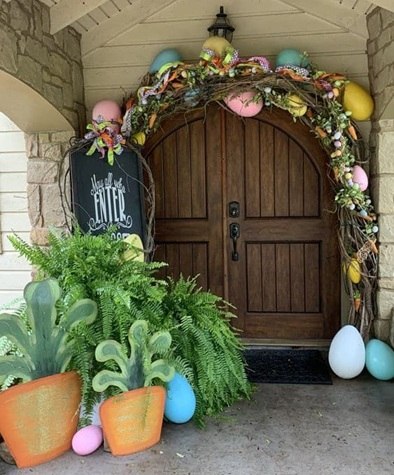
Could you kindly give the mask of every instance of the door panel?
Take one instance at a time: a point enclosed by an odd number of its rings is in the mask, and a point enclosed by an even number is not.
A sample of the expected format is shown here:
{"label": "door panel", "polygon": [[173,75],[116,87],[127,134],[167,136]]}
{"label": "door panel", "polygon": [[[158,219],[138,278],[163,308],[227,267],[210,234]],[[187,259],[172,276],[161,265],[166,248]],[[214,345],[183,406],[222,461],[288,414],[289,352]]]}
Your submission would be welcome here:
{"label": "door panel", "polygon": [[[145,150],[156,183],[156,259],[169,262],[168,273],[175,276],[200,274],[199,284],[222,296],[236,306],[237,319],[233,323],[249,338],[285,339],[330,338],[339,327],[339,260],[336,236],[336,215],[327,211],[332,208],[333,199],[326,173],[326,156],[307,128],[298,123],[294,124],[290,116],[282,111],[263,111],[256,118],[242,119],[215,106],[208,109],[170,120],[149,142]],[[234,243],[230,234],[230,224],[239,225],[240,235]],[[230,216],[229,202],[239,202],[239,216]],[[238,259],[233,258],[234,245],[238,252]]]}

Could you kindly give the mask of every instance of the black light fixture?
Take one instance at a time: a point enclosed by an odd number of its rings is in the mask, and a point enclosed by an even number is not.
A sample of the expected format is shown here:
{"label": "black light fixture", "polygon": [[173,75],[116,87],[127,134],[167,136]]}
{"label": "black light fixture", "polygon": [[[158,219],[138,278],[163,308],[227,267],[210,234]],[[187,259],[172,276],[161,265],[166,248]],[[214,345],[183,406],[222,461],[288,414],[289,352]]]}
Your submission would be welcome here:
{"label": "black light fixture", "polygon": [[227,18],[227,14],[224,13],[224,7],[220,5],[220,12],[216,16],[216,21],[208,29],[210,36],[216,36],[223,37],[231,42],[233,34],[235,28],[228,22]]}

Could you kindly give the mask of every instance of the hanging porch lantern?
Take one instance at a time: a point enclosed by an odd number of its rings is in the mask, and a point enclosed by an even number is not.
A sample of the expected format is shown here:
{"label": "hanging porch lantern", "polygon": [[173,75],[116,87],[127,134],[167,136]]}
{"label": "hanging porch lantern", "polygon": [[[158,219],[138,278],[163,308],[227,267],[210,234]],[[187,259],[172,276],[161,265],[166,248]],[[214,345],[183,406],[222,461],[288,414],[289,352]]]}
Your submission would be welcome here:
{"label": "hanging porch lantern", "polygon": [[227,14],[224,13],[224,7],[220,5],[220,12],[216,14],[216,20],[208,29],[210,36],[217,36],[222,37],[231,42],[233,34],[235,28],[231,25],[227,19]]}

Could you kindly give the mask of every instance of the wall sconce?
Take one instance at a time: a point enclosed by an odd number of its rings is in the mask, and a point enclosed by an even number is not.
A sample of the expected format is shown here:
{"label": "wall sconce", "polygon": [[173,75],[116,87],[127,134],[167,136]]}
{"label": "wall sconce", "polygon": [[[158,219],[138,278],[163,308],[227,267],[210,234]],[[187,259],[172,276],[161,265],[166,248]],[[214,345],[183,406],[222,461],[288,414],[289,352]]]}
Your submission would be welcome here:
{"label": "wall sconce", "polygon": [[216,16],[216,20],[208,29],[210,36],[217,36],[222,37],[231,42],[233,34],[235,28],[228,22],[227,18],[227,14],[224,13],[224,7],[220,5],[220,12]]}

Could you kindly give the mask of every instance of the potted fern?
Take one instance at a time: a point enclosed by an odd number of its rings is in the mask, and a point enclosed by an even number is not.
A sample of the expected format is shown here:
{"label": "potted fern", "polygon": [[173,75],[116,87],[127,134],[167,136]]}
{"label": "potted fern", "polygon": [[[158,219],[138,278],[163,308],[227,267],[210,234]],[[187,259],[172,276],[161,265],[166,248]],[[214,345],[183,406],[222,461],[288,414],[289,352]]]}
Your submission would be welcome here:
{"label": "potted fern", "polygon": [[167,383],[175,376],[175,369],[163,358],[154,360],[155,355],[163,356],[169,351],[172,340],[169,331],[158,331],[150,335],[147,320],[136,320],[131,326],[128,333],[129,349],[128,357],[123,346],[115,340],[105,340],[98,345],[95,352],[96,359],[101,362],[115,361],[121,372],[104,369],[94,376],[92,383],[94,391],[102,392],[113,386],[119,389],[121,393],[108,398],[102,404],[100,408],[100,416],[105,438],[113,455],[125,455],[134,453],[153,446],[160,440],[165,404],[166,390],[160,385],[152,385],[157,379]]}
{"label": "potted fern", "polygon": [[94,301],[87,299],[77,301],[58,318],[56,305],[61,295],[59,284],[54,278],[27,284],[24,291],[27,324],[11,313],[1,313],[0,318],[0,335],[3,335],[18,348],[20,354],[10,354],[0,357],[0,381],[4,376],[12,375],[22,382],[0,393],[0,431],[19,468],[30,467],[51,460],[69,449],[78,423],[78,411],[81,399],[81,381],[76,372],[66,370],[73,355],[73,342],[69,336],[72,329],[80,322],[91,323],[96,318],[97,307]]}

